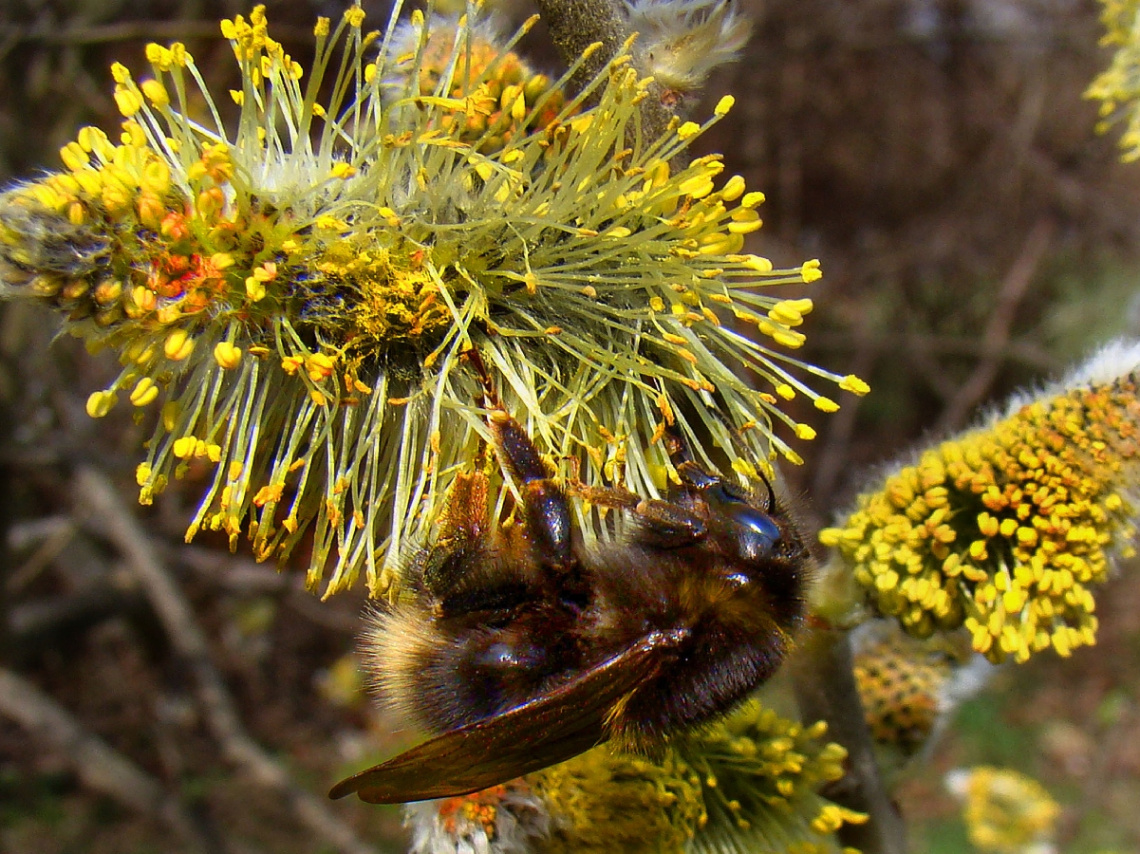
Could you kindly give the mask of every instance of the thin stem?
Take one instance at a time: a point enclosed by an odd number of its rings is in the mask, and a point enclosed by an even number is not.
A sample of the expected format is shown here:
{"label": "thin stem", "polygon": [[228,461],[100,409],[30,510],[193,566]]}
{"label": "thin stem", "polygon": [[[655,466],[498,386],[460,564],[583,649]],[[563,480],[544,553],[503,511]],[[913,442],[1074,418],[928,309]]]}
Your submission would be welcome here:
{"label": "thin stem", "polygon": [[349,827],[319,799],[296,783],[284,765],[261,746],[246,731],[233,698],[211,658],[208,641],[189,604],[163,563],[152,540],[124,503],[106,476],[94,468],[83,467],[75,474],[76,498],[90,523],[119,548],[159,617],[175,650],[189,666],[208,726],[227,757],[260,785],[272,790],[285,801],[296,818],[333,848],[345,854],[375,854],[375,849],[361,841]]}
{"label": "thin stem", "polygon": [[[576,61],[596,42],[602,46],[586,59],[572,79],[571,85],[578,90],[605,70],[606,66],[621,50],[631,34],[614,0],[535,0],[544,21],[563,60],[568,65]],[[653,84],[649,96],[640,103],[646,138],[657,138],[665,133],[675,114],[664,105],[661,88]],[[644,68],[635,49],[633,60],[644,75]]]}
{"label": "thin stem", "polygon": [[808,633],[798,654],[795,689],[804,721],[826,720],[829,736],[847,749],[849,770],[845,777],[826,792],[827,797],[843,806],[868,814],[870,819],[862,825],[846,824],[839,832],[841,843],[858,848],[864,854],[906,854],[906,842],[904,825],[881,780],[853,671],[853,662],[848,633],[840,629],[821,628]]}
{"label": "thin stem", "polygon": [[0,718],[11,719],[28,731],[45,748],[52,749],[65,760],[84,784],[123,805],[161,821],[183,844],[188,852],[207,852],[213,850],[182,803],[156,780],[93,733],[84,728],[68,711],[31,682],[14,672],[0,667]]}

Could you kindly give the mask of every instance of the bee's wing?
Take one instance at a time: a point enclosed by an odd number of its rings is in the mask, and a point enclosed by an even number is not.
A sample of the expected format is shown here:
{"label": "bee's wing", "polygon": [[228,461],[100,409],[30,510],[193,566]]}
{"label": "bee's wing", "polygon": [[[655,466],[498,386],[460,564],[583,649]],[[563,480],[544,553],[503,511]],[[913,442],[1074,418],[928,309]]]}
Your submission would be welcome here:
{"label": "bee's wing", "polygon": [[655,632],[555,689],[508,711],[442,734],[387,761],[339,782],[329,793],[334,800],[355,792],[368,803],[398,803],[456,796],[477,791],[572,758],[606,740],[605,722],[615,704],[656,674],[662,663],[662,654],[676,647],[686,633],[682,628],[671,632]]}

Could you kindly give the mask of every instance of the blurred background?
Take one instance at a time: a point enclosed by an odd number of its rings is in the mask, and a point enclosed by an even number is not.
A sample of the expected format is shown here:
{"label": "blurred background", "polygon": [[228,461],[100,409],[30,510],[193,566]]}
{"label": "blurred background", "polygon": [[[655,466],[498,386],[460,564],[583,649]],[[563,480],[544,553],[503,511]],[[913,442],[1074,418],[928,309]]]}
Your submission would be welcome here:
{"label": "blurred background", "polygon": [[[810,410],[792,414],[820,430],[801,467],[783,472],[815,524],[827,523],[875,467],[921,442],[962,428],[1014,390],[1055,376],[1105,340],[1140,331],[1140,165],[1121,165],[1113,138],[1095,134],[1096,107],[1081,95],[1109,59],[1092,0],[737,0],[757,22],[745,58],[713,77],[692,113],[704,117],[723,93],[735,94],[737,107],[699,143],[767,195],[764,226],[749,248],[781,266],[819,257],[825,278],[809,288],[817,308],[807,321],[805,359],[868,380],[873,393],[828,417]],[[133,473],[146,432],[121,407],[97,422],[85,416],[85,398],[117,375],[114,359],[56,335],[56,319],[33,305],[0,304],[0,668],[0,852],[282,852],[400,850],[399,810],[322,800],[331,782],[397,746],[361,695],[352,652],[364,592],[319,602],[294,574],[256,563],[206,534],[185,546],[182,536],[198,497],[194,480],[175,485],[151,508],[136,507]],[[1000,671],[897,793],[919,853],[969,850],[956,805],[941,780],[949,768],[985,762],[1017,768],[1039,779],[1062,805],[1058,848],[1067,852],[1140,851],[1140,575],[1127,569],[1100,596],[1101,642],[1064,660],[1045,654],[1024,667]],[[59,166],[58,150],[85,124],[118,127],[109,64],[145,69],[145,43],[184,40],[216,93],[236,85],[236,66],[216,22],[250,9],[234,0],[0,0],[0,180],[7,184]],[[271,34],[305,65],[316,15],[340,16],[339,2],[268,3]],[[160,577],[148,586],[124,566],[151,555]],[[110,784],[83,768],[104,767],[95,742],[122,765]],[[536,66],[559,67],[539,31],[529,47]],[[386,21],[388,3],[363,3],[374,27]],[[519,0],[503,10],[516,19],[534,10]],[[115,486],[110,504],[98,499],[103,476]],[[20,720],[59,713],[39,729]]]}

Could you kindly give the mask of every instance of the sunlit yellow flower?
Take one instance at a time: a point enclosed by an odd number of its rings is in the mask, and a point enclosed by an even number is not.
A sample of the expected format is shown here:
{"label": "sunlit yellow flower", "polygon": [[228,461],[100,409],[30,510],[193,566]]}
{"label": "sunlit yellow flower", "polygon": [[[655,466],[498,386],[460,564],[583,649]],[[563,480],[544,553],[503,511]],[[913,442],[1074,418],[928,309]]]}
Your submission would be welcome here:
{"label": "sunlit yellow flower", "polygon": [[696,772],[671,753],[657,763],[643,758],[614,753],[609,747],[601,747],[563,763],[529,776],[535,790],[548,805],[553,817],[551,836],[539,850],[553,854],[602,854],[619,851],[635,854],[682,854],[707,819],[700,781]]}
{"label": "sunlit yellow flower", "polygon": [[907,646],[897,649],[885,643],[875,643],[856,654],[854,672],[872,736],[877,742],[897,745],[909,753],[926,743],[941,713],[940,690],[950,670],[946,662],[916,657],[914,647]]}
{"label": "sunlit yellow flower", "polygon": [[[820,274],[815,261],[784,270],[744,250],[745,235],[759,227],[760,194],[724,174],[720,157],[677,158],[732,105],[725,97],[706,123],[676,125],[656,139],[643,133],[638,106],[648,86],[621,55],[577,96],[563,94],[574,69],[554,82],[532,71],[470,7],[459,21],[417,18],[366,34],[357,6],[336,22],[318,21],[313,66],[306,71],[270,36],[263,8],[221,23],[241,70],[236,129],[229,130],[192,57],[181,44],[148,46],[149,75],[140,82],[122,64],[112,67],[117,102],[126,119],[117,139],[87,127],[60,152],[66,170],[16,187],[0,197],[0,275],[7,295],[39,298],[65,313],[67,330],[118,353],[124,369],[113,385],[90,396],[88,412],[98,418],[119,401],[158,413],[137,478],[144,503],[192,468],[214,471],[187,537],[204,528],[250,538],[257,557],[283,560],[302,543],[311,555],[308,582],[331,593],[351,585],[363,569],[374,594],[388,589],[405,543],[424,541],[452,478],[473,459],[487,430],[480,408],[481,386],[463,354],[477,348],[507,406],[556,462],[588,484],[619,482],[640,493],[659,494],[671,467],[661,440],[667,426],[711,449],[748,479],[774,455],[799,459],[788,443],[812,435],[777,407],[799,393],[827,412],[836,404],[803,381],[806,372],[862,394],[866,385],[795,360],[810,299],[768,297],[764,286],[813,282]],[[597,517],[580,508],[584,531],[597,531]]]}
{"label": "sunlit yellow flower", "polygon": [[906,630],[918,637],[964,625],[971,634],[974,648],[996,662],[1011,657],[1020,662],[1051,645],[1060,655],[1095,641],[1094,586],[1106,579],[1113,554],[1131,551],[1138,453],[1137,432],[1140,413],[1135,372],[1140,363],[1140,348],[1115,344],[1065,382],[1015,406],[986,425],[922,452],[916,462],[894,470],[875,490],[862,495],[844,522],[820,535],[853,567],[855,578],[881,613],[897,617]]}
{"label": "sunlit yellow flower", "polygon": [[1101,43],[1115,49],[1111,65],[1095,79],[1086,92],[1086,97],[1100,102],[1100,121],[1097,129],[1103,133],[1115,125],[1122,124],[1124,128],[1119,144],[1124,151],[1122,160],[1133,161],[1140,158],[1140,0],[1101,0],[1101,19],[1106,31]]}
{"label": "sunlit yellow flower", "polygon": [[980,766],[951,772],[947,777],[947,784],[951,791],[962,799],[964,816],[971,843],[980,851],[996,854],[1040,854],[1055,850],[1051,843],[1055,823],[1060,813],[1060,807],[1037,781],[1011,770]]}
{"label": "sunlit yellow flower", "polygon": [[852,634],[854,673],[868,727],[875,744],[880,773],[889,783],[893,783],[909,762],[932,742],[961,702],[981,689],[994,668],[970,649],[969,638],[964,633],[938,634],[922,641],[904,634],[895,621],[873,620],[860,625]]}
{"label": "sunlit yellow flower", "polygon": [[388,52],[397,59],[387,82],[398,98],[406,95],[410,76],[418,78],[420,96],[453,99],[457,108],[441,116],[441,123],[455,137],[473,145],[481,154],[499,151],[513,138],[547,127],[564,116],[565,94],[549,76],[535,72],[513,46],[535,20],[537,16],[511,39],[504,38],[496,21],[489,17],[472,17],[463,21],[435,15],[426,21],[421,16],[397,29]]}
{"label": "sunlit yellow flower", "polygon": [[[473,815],[485,822],[487,845],[488,852],[540,851],[546,854],[575,853],[718,854],[736,851],[793,851],[805,854],[841,851],[834,834],[842,824],[863,822],[866,818],[829,802],[817,793],[819,786],[842,778],[846,752],[838,745],[824,742],[825,724],[804,727],[752,702],[655,760],[623,754],[606,745],[487,793],[412,806],[406,814],[415,839],[441,837],[440,828],[458,826],[457,817],[466,817],[467,836],[471,837]],[[544,837],[533,836],[529,847],[510,847],[501,835],[495,842],[495,822],[504,797],[512,786],[522,786],[541,803],[537,813],[547,817]],[[413,847],[415,851],[457,851],[449,835],[437,848]],[[527,821],[532,835],[541,822]]]}
{"label": "sunlit yellow flower", "polygon": [[701,778],[709,819],[705,828],[695,838],[691,851],[707,854],[726,851],[787,850],[810,854],[841,851],[833,835],[844,824],[865,822],[868,817],[832,803],[818,794],[819,787],[843,778],[847,753],[840,745],[823,740],[828,728],[823,721],[807,726],[782,717],[754,700],[713,727],[678,747],[678,752]]}

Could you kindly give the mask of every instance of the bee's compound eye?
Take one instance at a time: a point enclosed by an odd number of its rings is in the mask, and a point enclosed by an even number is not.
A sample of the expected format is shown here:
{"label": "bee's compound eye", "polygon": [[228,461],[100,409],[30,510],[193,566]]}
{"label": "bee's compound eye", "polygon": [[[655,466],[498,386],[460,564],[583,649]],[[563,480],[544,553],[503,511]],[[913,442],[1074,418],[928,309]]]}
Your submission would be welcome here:
{"label": "bee's compound eye", "polygon": [[770,515],[748,505],[733,507],[729,515],[740,528],[739,543],[742,555],[754,559],[763,557],[769,554],[781,537],[780,528]]}

